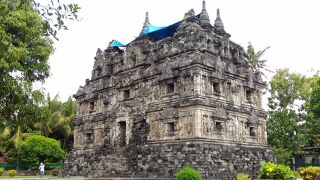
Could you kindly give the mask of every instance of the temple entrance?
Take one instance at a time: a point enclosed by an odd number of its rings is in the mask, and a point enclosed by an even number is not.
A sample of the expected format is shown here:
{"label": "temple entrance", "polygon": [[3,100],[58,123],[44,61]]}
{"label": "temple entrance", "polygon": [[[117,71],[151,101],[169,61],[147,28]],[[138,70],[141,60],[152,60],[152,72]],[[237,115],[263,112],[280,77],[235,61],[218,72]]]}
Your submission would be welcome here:
{"label": "temple entrance", "polygon": [[120,130],[119,135],[119,140],[118,138],[119,142],[119,146],[121,147],[125,147],[126,145],[126,122],[124,121],[120,122],[119,123],[119,132]]}

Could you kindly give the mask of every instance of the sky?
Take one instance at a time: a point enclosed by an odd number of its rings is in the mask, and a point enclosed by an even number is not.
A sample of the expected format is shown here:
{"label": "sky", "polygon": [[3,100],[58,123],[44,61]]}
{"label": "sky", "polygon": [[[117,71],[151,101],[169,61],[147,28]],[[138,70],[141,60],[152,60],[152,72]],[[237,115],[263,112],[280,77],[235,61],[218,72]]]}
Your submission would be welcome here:
{"label": "sky", "polygon": [[[182,19],[185,12],[193,8],[196,14],[201,13],[202,0],[89,0],[67,0],[63,2],[71,2],[78,3],[81,8],[79,14],[81,21],[67,23],[69,30],[59,32],[58,37],[60,40],[55,42],[55,51],[49,60],[51,68],[51,76],[42,87],[52,96],[59,94],[61,100],[65,100],[70,96],[74,95],[80,85],[84,85],[86,79],[90,79],[94,61],[94,57],[98,48],[103,50],[106,49],[110,41],[115,39],[125,44],[133,40],[140,33],[145,17],[145,12],[148,10],[150,21],[153,25],[162,26],[170,25]],[[289,68],[291,72],[296,72],[304,74],[311,74],[320,69],[320,60],[319,56],[320,50],[320,12],[317,0],[206,0],[207,10],[210,16],[211,24],[213,24],[216,17],[216,9],[219,8],[222,20],[226,31],[231,34],[231,40],[246,48],[249,40],[258,51],[268,46],[272,47],[264,54],[263,59],[268,59],[267,64],[272,71],[281,68]],[[271,79],[272,74],[268,74],[266,81]]]}

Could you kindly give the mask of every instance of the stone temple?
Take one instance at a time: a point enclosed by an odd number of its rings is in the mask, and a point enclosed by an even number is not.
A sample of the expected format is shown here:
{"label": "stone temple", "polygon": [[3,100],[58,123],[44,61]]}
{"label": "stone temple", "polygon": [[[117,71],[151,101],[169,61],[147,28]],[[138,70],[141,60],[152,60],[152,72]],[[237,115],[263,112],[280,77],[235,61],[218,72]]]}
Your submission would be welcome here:
{"label": "stone temple", "polygon": [[231,35],[226,32],[218,10],[215,22],[212,26],[204,2],[202,12],[196,15],[192,9],[186,13],[181,21],[164,28],[157,28],[149,23],[148,13],[142,30],[138,37],[127,45],[123,45],[113,40],[105,50],[97,50],[91,80],[87,79],[85,85],[80,87],[78,91],[74,96],[77,102],[77,112],[74,127],[74,147],[65,161],[64,175],[69,176],[102,177],[169,178],[174,178],[177,171],[185,165],[189,165],[197,169],[205,179],[233,179],[236,173],[245,172],[256,178],[262,162],[274,159],[273,155],[267,146],[266,137],[266,113],[261,107],[262,93],[266,86],[259,73],[250,69],[246,59],[246,53],[243,48],[229,39]]}

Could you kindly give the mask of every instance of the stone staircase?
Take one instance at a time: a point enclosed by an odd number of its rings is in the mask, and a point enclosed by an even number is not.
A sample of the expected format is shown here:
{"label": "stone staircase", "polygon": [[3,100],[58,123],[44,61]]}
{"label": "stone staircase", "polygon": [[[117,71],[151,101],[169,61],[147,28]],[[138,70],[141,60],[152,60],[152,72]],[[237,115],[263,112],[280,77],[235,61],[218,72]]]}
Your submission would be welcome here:
{"label": "stone staircase", "polygon": [[93,177],[91,178],[98,177],[116,177],[120,175],[118,174],[122,174],[125,178],[127,176],[131,176],[128,173],[128,168],[127,163],[128,165],[127,159],[124,155],[124,149],[122,148],[118,149],[113,153],[105,156],[100,157],[101,159],[100,163],[97,165],[96,170],[88,177]]}

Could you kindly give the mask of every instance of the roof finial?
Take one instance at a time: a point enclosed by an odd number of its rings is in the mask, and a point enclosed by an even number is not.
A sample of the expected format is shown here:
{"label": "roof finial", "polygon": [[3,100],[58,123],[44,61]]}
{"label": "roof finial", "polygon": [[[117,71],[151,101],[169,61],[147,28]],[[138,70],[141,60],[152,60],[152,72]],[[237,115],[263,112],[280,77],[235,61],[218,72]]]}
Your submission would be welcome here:
{"label": "roof finial", "polygon": [[205,0],[203,0],[202,5],[202,11],[205,10],[206,10],[206,5]]}
{"label": "roof finial", "polygon": [[141,31],[140,34],[144,32],[145,28],[149,25],[150,25],[149,17],[149,13],[147,11],[145,15],[145,20]]}
{"label": "roof finial", "polygon": [[202,12],[200,14],[200,18],[199,18],[201,23],[204,24],[210,24],[210,21],[209,16],[206,9],[206,4],[205,0],[203,0],[202,5]]}
{"label": "roof finial", "polygon": [[150,13],[146,12],[144,26],[147,26],[145,25],[150,24],[149,19],[149,14]]}
{"label": "roof finial", "polygon": [[219,31],[224,31],[224,26],[220,16],[220,11],[221,10],[217,9],[217,15],[214,25],[215,29]]}
{"label": "roof finial", "polygon": [[221,10],[217,9],[217,15],[214,25],[215,32],[219,35],[223,36],[228,38],[232,36],[224,30],[224,26],[220,16],[220,11]]}

